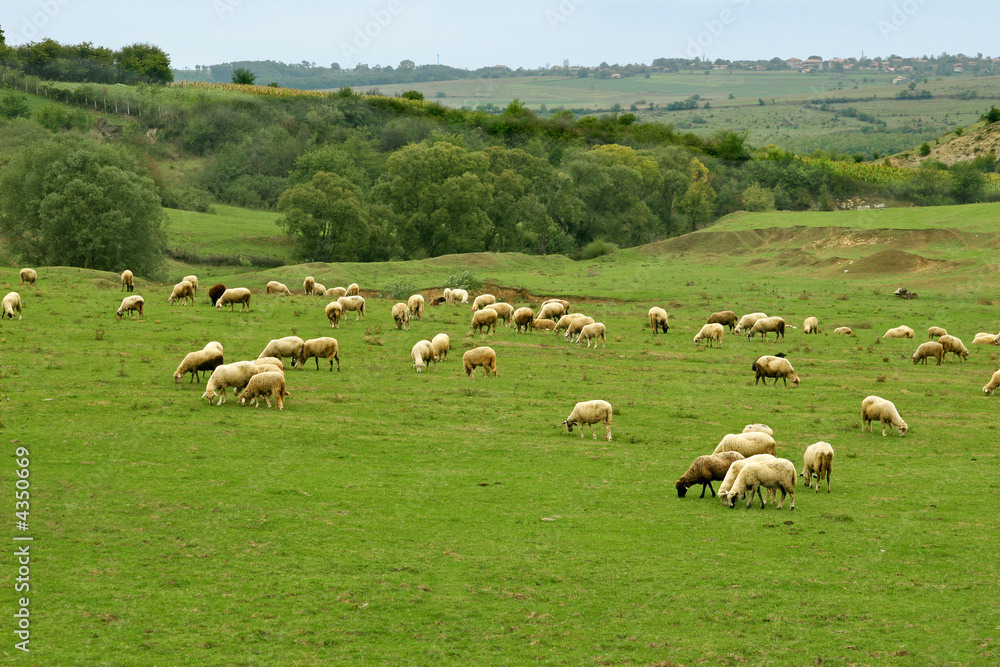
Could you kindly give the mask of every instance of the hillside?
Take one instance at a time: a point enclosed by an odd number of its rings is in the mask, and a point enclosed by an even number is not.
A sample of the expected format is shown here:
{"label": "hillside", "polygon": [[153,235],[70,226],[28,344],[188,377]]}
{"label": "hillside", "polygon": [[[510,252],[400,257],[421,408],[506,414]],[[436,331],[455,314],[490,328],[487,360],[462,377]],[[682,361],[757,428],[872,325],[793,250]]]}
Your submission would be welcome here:
{"label": "hillside", "polygon": [[926,160],[931,159],[950,166],[957,163],[1000,153],[1000,123],[994,123],[990,125],[974,127],[965,131],[960,135],[949,133],[936,139],[929,144],[930,152],[923,156],[919,150],[910,150],[890,158],[893,165],[908,168],[917,168]]}

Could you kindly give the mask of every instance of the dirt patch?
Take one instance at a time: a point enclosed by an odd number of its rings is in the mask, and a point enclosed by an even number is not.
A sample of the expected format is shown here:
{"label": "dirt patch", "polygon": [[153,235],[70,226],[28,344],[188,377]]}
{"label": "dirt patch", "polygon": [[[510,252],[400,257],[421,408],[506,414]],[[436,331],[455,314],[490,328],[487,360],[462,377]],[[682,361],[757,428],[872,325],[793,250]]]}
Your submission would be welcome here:
{"label": "dirt patch", "polygon": [[1000,153],[1000,125],[993,124],[959,136],[948,135],[951,139],[939,144],[930,147],[930,153],[926,156],[921,156],[918,151],[908,151],[900,155],[889,158],[893,165],[899,167],[917,168],[926,159],[933,158],[949,166],[958,162],[967,161],[983,155],[987,155],[991,152]]}
{"label": "dirt patch", "polygon": [[865,275],[896,274],[904,273],[909,274],[952,268],[950,262],[930,259],[914,254],[893,249],[882,251],[856,261],[851,267],[851,272]]}

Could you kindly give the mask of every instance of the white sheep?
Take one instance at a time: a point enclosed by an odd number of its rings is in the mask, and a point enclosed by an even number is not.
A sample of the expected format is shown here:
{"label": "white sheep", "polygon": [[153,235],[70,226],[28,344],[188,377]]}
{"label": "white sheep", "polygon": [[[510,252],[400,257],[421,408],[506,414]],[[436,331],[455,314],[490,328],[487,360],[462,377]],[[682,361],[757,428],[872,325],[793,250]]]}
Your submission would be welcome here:
{"label": "white sheep", "polygon": [[497,378],[496,354],[494,350],[487,346],[481,346],[468,351],[463,356],[463,369],[470,378],[474,377],[473,372],[476,367],[484,367],[484,378],[488,377],[492,370],[494,378]]}
{"label": "white sheep", "polygon": [[942,345],[945,354],[950,352],[963,361],[968,358],[969,352],[962,341],[957,337],[947,334],[943,334],[938,338],[938,342]]}
{"label": "white sheep", "polygon": [[331,287],[326,290],[326,296],[335,297],[346,296],[347,292],[346,288],[341,286]]}
{"label": "white sheep", "polygon": [[307,276],[304,280],[303,284],[304,294],[306,295],[310,295],[313,293],[315,282],[314,276]]}
{"label": "white sheep", "polygon": [[473,303],[472,310],[477,311],[490,304],[493,304],[497,302],[496,296],[489,294],[483,294],[476,297]]}
{"label": "white sheep", "polygon": [[815,317],[807,317],[804,322],[803,329],[805,334],[818,334],[818,319]]}
{"label": "white sheep", "polygon": [[394,328],[409,330],[409,309],[408,304],[399,302],[392,307],[391,312],[394,322]]}
{"label": "white sheep", "polygon": [[463,289],[452,289],[448,294],[446,299],[448,303],[468,303],[469,296],[467,290]]}
{"label": "white sheep", "polygon": [[180,383],[185,374],[190,373],[192,384],[196,379],[200,382],[200,372],[211,372],[224,363],[224,356],[220,349],[213,347],[207,348],[189,353],[184,358],[179,365],[173,375],[176,383]]}
{"label": "white sheep", "polygon": [[2,303],[3,316],[13,320],[14,312],[16,311],[18,315],[18,319],[22,319],[22,304],[20,295],[16,292],[10,292],[3,298]]}
{"label": "white sheep", "polygon": [[134,295],[134,294],[124,298],[116,314],[118,319],[120,319],[127,312],[130,318],[132,316],[132,312],[137,311],[140,319],[143,317],[144,301],[140,295]]}
{"label": "white sheep", "polygon": [[550,319],[541,319],[535,318],[529,323],[532,329],[551,331],[555,331],[558,323]]}
{"label": "white sheep", "polygon": [[934,341],[929,341],[920,345],[912,355],[912,360],[914,364],[921,363],[926,364],[928,357],[932,357],[937,359],[937,365],[941,365],[944,355],[944,349],[940,342]]}
{"label": "white sheep", "polygon": [[737,451],[745,457],[749,457],[758,454],[776,454],[776,443],[772,436],[762,432],[748,432],[737,434],[728,434],[723,437],[712,453],[716,454],[728,451]]}
{"label": "white sheep", "polygon": [[269,365],[274,366],[283,371],[284,367],[282,360],[276,357],[259,357],[258,359],[251,361],[263,369],[263,366]]}
{"label": "white sheep", "polygon": [[522,326],[525,333],[529,333],[533,329],[532,325],[534,318],[534,314],[531,308],[527,307],[521,307],[514,311],[512,315],[512,320],[516,328],[516,333],[521,333]]}
{"label": "white sheep", "polygon": [[319,369],[319,358],[329,359],[331,373],[335,360],[337,365],[337,371],[340,372],[339,349],[338,342],[335,338],[329,337],[321,337],[319,338],[306,340],[298,351],[296,362],[300,370],[304,369],[304,364],[307,359],[311,358],[315,358],[316,368]]}
{"label": "white sheep", "polygon": [[450,288],[444,288],[443,291],[443,298],[446,303],[451,303],[450,296],[450,295],[452,291]]}
{"label": "white sheep", "polygon": [[439,361],[443,361],[447,356],[450,349],[450,337],[445,333],[439,333],[432,338],[431,343],[435,355]]}
{"label": "white sheep", "polygon": [[486,310],[476,311],[473,316],[471,324],[471,330],[475,333],[478,329],[481,333],[483,328],[489,333],[491,325],[495,334],[498,317],[497,311],[486,309]]}
{"label": "white sheep", "polygon": [[254,360],[254,364],[257,366],[260,373],[271,372],[278,372],[284,374],[283,368],[275,365],[269,364],[260,363],[260,360]]}
{"label": "white sheep", "polygon": [[730,451],[712,455],[705,455],[697,457],[687,470],[677,481],[675,485],[679,498],[684,498],[688,488],[697,484],[702,484],[702,492],[699,498],[704,498],[706,489],[710,491],[712,496],[716,495],[711,482],[723,480],[734,461],[744,460],[743,455],[738,452]]}
{"label": "white sheep", "polygon": [[561,302],[549,302],[541,304],[538,311],[534,316],[535,319],[549,319],[561,317],[566,314],[567,308]]}
{"label": "white sheep", "polygon": [[598,399],[577,403],[571,413],[563,423],[567,428],[567,432],[571,434],[574,425],[580,425],[581,438],[584,438],[583,425],[589,425],[593,438],[597,438],[593,425],[597,423],[603,423],[606,428],[606,441],[612,441],[611,427],[613,412],[611,404],[607,401]]}
{"label": "white sheep", "polygon": [[121,283],[122,287],[120,291],[125,291],[132,292],[134,288],[134,278],[132,270],[125,269],[121,275]]}
{"label": "white sheep", "polygon": [[186,281],[191,283],[193,288],[194,293],[196,296],[199,284],[197,276],[192,274],[193,275],[188,275],[183,278],[182,281]]}
{"label": "white sheep", "polygon": [[972,344],[977,344],[1000,345],[1000,335],[989,333],[981,332],[976,334]]}
{"label": "white sheep", "polygon": [[284,400],[289,394],[286,388],[286,379],[283,373],[263,371],[252,376],[240,394],[240,404],[246,404],[250,401],[254,402],[255,407],[259,407],[259,398],[264,397],[268,408],[272,408],[268,397],[273,395],[276,399],[277,410],[283,410]]}
{"label": "white sheep", "polygon": [[289,288],[284,284],[280,282],[272,280],[267,283],[266,288],[266,293],[271,294],[273,293],[278,294],[291,295]]}
{"label": "white sheep", "polygon": [[908,430],[908,425],[901,417],[893,403],[878,396],[871,395],[863,399],[861,412],[863,433],[867,423],[869,432],[872,432],[872,423],[879,420],[882,424],[882,435],[886,437],[886,426],[889,426],[890,434],[894,427],[900,437],[905,437]]}
{"label": "white sheep", "polygon": [[317,282],[313,285],[313,290],[312,294],[318,296],[322,297],[326,295],[327,288],[323,285]]}
{"label": "white sheep", "polygon": [[843,326],[845,327],[839,327],[835,328],[834,333],[837,334],[849,336],[854,336],[853,330],[849,327]]}
{"label": "white sheep", "polygon": [[193,306],[194,296],[194,291],[192,283],[186,280],[184,280],[174,286],[171,294],[168,298],[168,303],[172,305],[176,300],[181,300],[181,306],[188,305],[188,299]]}
{"label": "white sheep", "polygon": [[708,340],[708,347],[712,347],[714,341],[721,348],[723,341],[725,329],[722,324],[716,323],[704,324],[694,338],[694,342],[697,347],[702,340]]}
{"label": "white sheep", "polygon": [[542,304],[543,305],[550,303],[558,303],[564,307],[568,311],[570,307],[570,302],[563,299],[557,298],[548,298],[543,301]]}
{"label": "white sheep", "polygon": [[799,385],[800,380],[790,362],[786,358],[768,355],[764,355],[754,361],[751,368],[755,371],[755,386],[762,377],[766,386],[766,378],[773,377],[775,387],[778,379],[782,379],[786,387],[791,380],[793,388]]}
{"label": "white sheep", "polygon": [[603,347],[606,347],[606,328],[604,324],[600,322],[596,322],[583,326],[575,342],[579,345],[581,341],[586,340],[589,349],[592,338],[594,342],[594,349],[596,350],[599,341],[603,342]]}
{"label": "white sheep", "polygon": [[[770,460],[774,460],[776,457],[770,454],[758,454],[735,461],[730,466],[717,492],[717,496],[723,504],[728,506],[728,494],[740,472],[746,464],[756,462]],[[774,489],[768,489],[767,502],[772,502],[776,494]]]}
{"label": "white sheep", "polygon": [[744,465],[729,491],[727,499],[728,507],[734,507],[736,501],[742,497],[749,489],[748,509],[753,506],[754,495],[759,496],[762,510],[765,506],[764,498],[760,491],[761,487],[769,489],[781,490],[782,496],[776,507],[780,510],[787,494],[791,496],[790,510],[794,510],[794,489],[796,482],[796,473],[794,464],[786,459],[775,459],[748,463]]}
{"label": "white sheep", "polygon": [[668,320],[668,314],[666,310],[660,307],[654,307],[649,308],[648,316],[654,335],[661,329],[663,333],[667,333],[669,329]]}
{"label": "white sheep", "polygon": [[744,427],[743,433],[756,432],[762,432],[767,434],[773,437],[774,433],[773,430],[768,425],[760,423],[752,423],[754,424],[749,424]]}
{"label": "white sheep", "polygon": [[570,321],[566,329],[564,336],[566,339],[572,341],[582,330],[585,326],[596,323],[594,318],[585,316],[585,317],[576,318]]}
{"label": "white sheep", "polygon": [[1000,387],[1000,370],[996,370],[992,375],[991,378],[987,384],[983,388],[984,394],[988,395],[992,395],[997,387]]}
{"label": "white sheep", "polygon": [[909,338],[911,339],[915,337],[914,330],[906,325],[902,325],[897,327],[888,329],[882,336],[884,338]]}
{"label": "white sheep", "polygon": [[410,315],[418,320],[422,320],[425,305],[425,301],[423,296],[419,294],[409,296],[407,304]]}
{"label": "white sheep", "polygon": [[756,334],[760,333],[764,342],[768,342],[767,333],[775,333],[775,341],[776,343],[779,335],[784,342],[786,324],[784,319],[778,316],[759,318],[750,329],[747,335],[748,340],[753,338]]}
{"label": "white sheep", "polygon": [[820,485],[825,473],[828,493],[830,492],[830,477],[834,455],[834,450],[828,442],[820,441],[809,446],[804,453],[804,461],[803,472],[799,475],[805,477],[805,483],[808,489],[812,484],[812,476],[816,476],[816,485],[815,490],[818,494]]}
{"label": "white sheep", "polygon": [[365,313],[365,301],[363,297],[356,295],[349,295],[347,296],[339,297],[338,301],[341,305],[344,311],[356,311],[356,322],[359,319],[364,319]]}
{"label": "white sheep", "polygon": [[347,292],[346,296],[358,296],[360,291],[359,285],[356,283],[352,283],[346,288]]}
{"label": "white sheep", "polygon": [[253,376],[260,372],[257,365],[249,361],[241,361],[228,364],[220,365],[213,371],[206,386],[206,390],[202,397],[208,399],[211,405],[217,392],[220,396],[218,406],[226,402],[226,389],[232,387],[234,391],[234,396],[245,387]]}
{"label": "white sheep", "polygon": [[419,340],[411,349],[411,358],[413,362],[413,368],[419,373],[426,369],[428,361],[433,361],[436,368],[437,357],[433,346],[431,342],[424,340]]}
{"label": "white sheep", "polygon": [[325,313],[329,320],[332,328],[339,328],[339,322],[343,312],[343,305],[338,301],[332,301],[325,308]]}
{"label": "white sheep", "polygon": [[734,334],[740,334],[743,330],[748,330],[760,319],[768,317],[765,313],[759,312],[752,313],[742,316],[734,329]]}
{"label": "white sheep", "polygon": [[[568,313],[559,318],[554,329],[557,333],[564,330],[567,330],[571,322],[579,318],[583,318],[588,317],[581,313]],[[545,319],[536,317],[536,321],[540,319]]]}
{"label": "white sheep", "polygon": [[249,313],[250,309],[251,292],[248,288],[230,288],[225,290],[216,302],[216,307],[220,312],[224,306],[228,305],[231,313],[234,309],[234,305],[238,303],[241,304],[241,313],[245,308]]}
{"label": "white sheep", "polygon": [[20,283],[22,285],[26,283],[31,284],[35,284],[37,277],[37,273],[34,269],[28,268],[23,268],[19,271]]}
{"label": "white sheep", "polygon": [[488,304],[486,308],[497,312],[499,318],[503,320],[505,326],[509,327],[514,313],[514,308],[508,303],[499,302],[492,304]]}
{"label": "white sheep", "polygon": [[217,350],[219,354],[224,354],[224,349],[221,343],[217,341],[211,341],[207,343],[203,349],[208,350],[213,349]]}
{"label": "white sheep", "polygon": [[948,333],[944,328],[935,326],[928,327],[928,338],[938,338],[945,335],[948,335]]}
{"label": "white sheep", "polygon": [[294,335],[270,340],[263,350],[258,356],[258,358],[273,357],[280,359],[287,357],[292,358],[292,366],[294,367],[297,359],[300,355],[304,342],[300,337]]}

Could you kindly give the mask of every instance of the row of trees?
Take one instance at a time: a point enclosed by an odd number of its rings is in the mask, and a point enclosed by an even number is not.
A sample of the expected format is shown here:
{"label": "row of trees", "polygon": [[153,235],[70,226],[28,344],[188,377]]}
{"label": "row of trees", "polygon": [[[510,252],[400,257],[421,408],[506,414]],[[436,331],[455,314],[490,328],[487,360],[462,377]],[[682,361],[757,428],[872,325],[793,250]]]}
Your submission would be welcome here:
{"label": "row of trees", "polygon": [[150,83],[161,84],[173,81],[169,56],[160,48],[147,43],[136,43],[114,50],[87,42],[65,45],[51,39],[14,46],[6,46],[0,30],[0,64],[19,70],[26,74],[48,80],[101,83]]}

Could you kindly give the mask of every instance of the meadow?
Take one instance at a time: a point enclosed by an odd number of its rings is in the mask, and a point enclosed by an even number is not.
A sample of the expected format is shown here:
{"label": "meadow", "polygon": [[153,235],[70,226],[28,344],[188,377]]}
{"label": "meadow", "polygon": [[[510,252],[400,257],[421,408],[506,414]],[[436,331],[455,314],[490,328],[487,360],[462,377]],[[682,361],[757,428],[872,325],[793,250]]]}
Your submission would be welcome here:
{"label": "meadow", "polygon": [[[171,280],[193,271],[202,285],[194,307],[168,306],[171,284],[136,280],[147,306],[145,318],[114,318],[122,295],[116,274],[41,266],[36,286],[19,286],[16,268],[3,269],[2,287],[22,293],[25,317],[0,323],[0,422],[11,459],[17,446],[30,450],[31,517],[32,552],[30,657],[4,645],[4,661],[52,664],[414,664],[435,663],[977,665],[997,662],[998,428],[996,401],[980,389],[999,366],[998,348],[975,346],[968,361],[916,367],[908,357],[934,324],[969,342],[977,331],[998,331],[996,204],[977,207],[730,216],[702,232],[585,261],[511,254],[473,254],[399,263],[296,265],[263,270],[170,263]],[[694,458],[752,421],[773,427],[780,455],[800,466],[805,447],[823,439],[836,449],[831,494],[796,487],[795,510],[723,508],[717,499],[677,496],[674,483]],[[405,280],[431,298],[450,275],[465,269],[514,307],[558,295],[608,326],[608,347],[588,350],[545,332],[470,334],[470,306],[433,306],[407,331],[393,330],[386,284]],[[201,384],[171,379],[180,358],[213,339],[224,343],[227,361],[255,358],[271,338],[336,336],[343,370],[289,369],[286,410],[207,404]],[[783,343],[727,335],[721,349],[696,348],[691,339],[711,312],[726,309],[782,315],[793,326],[818,316],[820,335],[790,329]],[[328,300],[300,293],[306,274],[329,286],[358,282],[369,303],[365,321],[348,315],[332,330],[322,311]],[[578,400],[605,398],[615,406],[612,442],[567,433],[562,423]],[[860,432],[860,402],[871,393],[893,400],[910,426],[906,438]],[[785,351],[803,380],[799,388],[754,385],[750,365],[758,355]],[[427,373],[414,373],[408,354],[413,342],[445,331],[453,351]],[[251,313],[219,312],[208,304],[207,287],[216,282],[255,289]],[[210,255],[228,244],[187,212],[174,235]],[[465,377],[460,355],[478,344],[497,350],[499,378]],[[645,313],[652,304],[669,310],[669,333],[652,335]],[[917,330],[916,340],[880,340],[880,333],[902,323]],[[272,278],[299,292],[287,298],[262,293]],[[246,218],[249,236],[269,238],[267,220]],[[912,302],[891,295],[899,285],[920,293]],[[0,476],[5,489],[14,487],[13,463]],[[854,327],[856,338],[832,334],[841,325]],[[250,254],[277,253],[271,242]]]}

